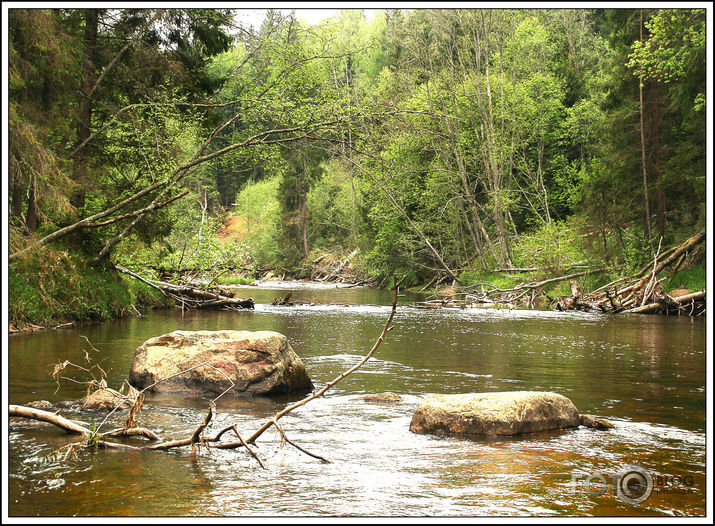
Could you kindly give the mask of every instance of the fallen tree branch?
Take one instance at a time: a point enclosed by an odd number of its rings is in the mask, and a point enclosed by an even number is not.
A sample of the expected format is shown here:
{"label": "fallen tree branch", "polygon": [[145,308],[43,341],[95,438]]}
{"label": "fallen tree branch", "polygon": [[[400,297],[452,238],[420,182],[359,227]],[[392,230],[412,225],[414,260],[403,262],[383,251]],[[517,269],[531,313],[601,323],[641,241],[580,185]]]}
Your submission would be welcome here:
{"label": "fallen tree branch", "polygon": [[[670,302],[681,305],[694,301],[700,301],[705,299],[706,295],[705,288],[697,292],[673,298],[674,297],[669,297]],[[665,301],[659,301],[648,304],[623,311],[626,313],[648,313],[657,311],[668,306]]]}
{"label": "fallen tree branch", "polygon": [[26,418],[41,421],[52,424],[64,430],[69,434],[77,434],[85,436],[89,436],[92,432],[87,428],[72,421],[58,414],[42,410],[29,407],[10,404],[8,409],[9,416],[13,416]]}
{"label": "fallen tree branch", "polygon": [[266,469],[260,458],[258,456],[250,447],[245,441],[240,434],[235,424],[231,426],[231,430],[232,429],[243,446],[256,460],[263,469]]}
{"label": "fallen tree branch", "polygon": [[291,445],[300,451],[307,455],[320,460],[324,463],[331,463],[330,461],[319,455],[310,452],[306,450],[289,439],[280,425],[276,422],[273,423],[280,435],[282,440]]}
{"label": "fallen tree branch", "polygon": [[379,347],[386,335],[392,328],[390,325],[396,311],[398,292],[399,287],[404,279],[404,277],[394,288],[393,301],[391,311],[380,335],[371,349],[356,365],[341,374],[319,390],[300,401],[293,404],[285,408],[261,426],[247,441],[249,444],[254,443],[261,435],[281,418],[292,411],[325,394],[329,389],[361,367],[368,361]]}
{"label": "fallen tree branch", "polygon": [[[242,437],[235,424],[225,427],[212,438],[203,436],[206,429],[215,418],[216,412],[215,402],[235,385],[233,383],[217,397],[209,402],[209,411],[202,421],[188,438],[167,441],[145,446],[137,446],[110,442],[104,439],[111,437],[120,437],[143,436],[152,440],[159,440],[159,436],[148,429],[136,426],[133,418],[140,411],[144,393],[157,384],[201,366],[214,367],[205,361],[178,373],[161,379],[139,391],[123,428],[113,430],[103,434],[98,429],[94,431],[54,413],[23,406],[9,405],[9,415],[23,417],[46,422],[59,427],[68,433],[81,435],[87,442],[70,445],[64,455],[54,455],[58,458],[66,458],[78,448],[95,446],[103,448],[137,451],[163,451],[180,447],[191,446],[194,455],[199,447],[222,449],[233,449],[244,447],[257,461],[261,467],[265,468],[264,464],[250,446],[271,426],[275,426],[282,439],[302,452],[325,463],[330,461],[301,447],[287,437],[277,420],[298,408],[323,395],[331,388],[364,365],[374,354],[384,340],[388,332],[394,328],[390,325],[396,312],[398,292],[404,278],[395,284],[391,309],[382,331],[370,350],[359,362],[330,381],[324,387],[301,400],[288,406],[267,421],[247,440]],[[222,435],[232,429],[239,442],[218,443]]]}
{"label": "fallen tree branch", "polygon": [[172,202],[181,198],[188,194],[189,190],[188,189],[160,203],[154,203],[140,209],[100,222],[91,222],[84,225],[87,228],[96,228],[109,225],[120,221],[126,219],[139,216],[151,211],[164,207]]}
{"label": "fallen tree branch", "polygon": [[350,261],[359,251],[359,249],[355,249],[348,255],[346,259],[339,264],[330,274],[323,278],[318,280],[322,282],[327,281],[340,274],[340,273],[344,268]]}
{"label": "fallen tree branch", "polygon": [[233,297],[224,292],[218,293],[208,291],[189,286],[176,285],[160,281],[155,281],[149,280],[119,265],[113,265],[118,271],[133,277],[158,290],[170,298],[191,308],[202,308],[235,307],[243,309],[249,309],[254,308],[254,300],[251,298],[242,299]]}
{"label": "fallen tree branch", "polygon": [[684,243],[674,250],[670,256],[662,260],[654,266],[653,270],[641,278],[634,286],[637,291],[639,289],[651,279],[651,277],[656,275],[669,265],[677,260],[681,255],[690,250],[705,240],[705,232],[701,232],[690,238]]}
{"label": "fallen tree branch", "polygon": [[157,434],[150,430],[145,428],[139,427],[135,427],[133,428],[120,428],[103,434],[103,436],[108,437],[122,437],[143,436],[151,440],[161,440]]}

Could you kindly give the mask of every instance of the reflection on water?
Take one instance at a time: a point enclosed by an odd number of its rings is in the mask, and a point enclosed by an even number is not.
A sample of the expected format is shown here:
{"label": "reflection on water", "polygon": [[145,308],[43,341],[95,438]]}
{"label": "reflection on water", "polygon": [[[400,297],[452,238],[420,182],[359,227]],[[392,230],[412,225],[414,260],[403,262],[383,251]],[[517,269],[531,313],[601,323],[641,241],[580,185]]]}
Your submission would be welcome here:
{"label": "reflection on water", "polygon": [[[73,440],[50,426],[27,421],[12,422],[9,432],[9,512],[11,516],[168,516],[185,515],[208,516],[352,515],[359,516],[629,515],[701,515],[705,513],[705,320],[648,316],[613,316],[492,309],[424,311],[405,307],[416,298],[403,297],[390,334],[373,359],[327,394],[285,417],[282,424],[292,441],[332,461],[326,465],[286,445],[270,430],[260,438],[256,451],[267,467],[264,472],[245,451],[214,451],[193,458],[188,450],[168,453],[85,452],[75,461],[48,463],[42,457]],[[240,288],[239,294],[256,298],[255,312],[154,312],[143,318],[10,337],[9,403],[23,403],[41,398],[54,402],[82,396],[83,387],[66,382],[58,394],[49,375],[51,364],[67,359],[79,364],[84,360],[85,335],[99,351],[90,351],[108,373],[110,386],[118,386],[128,373],[135,348],[148,338],[174,330],[274,330],[286,334],[318,388],[359,361],[375,340],[387,316],[390,293],[365,289],[303,287],[294,291],[293,298],[316,303],[291,307],[270,306],[271,299],[285,294],[288,288]],[[570,397],[581,412],[603,416],[616,425],[610,433],[581,429],[502,439],[439,437],[409,433],[410,418],[424,394],[547,389]],[[598,471],[610,478],[627,465],[638,465],[656,475],[691,475],[694,483],[680,494],[658,491],[637,507],[622,502],[609,492],[594,497],[574,483]],[[166,438],[187,437],[205,415],[206,401],[164,395],[150,397],[142,414],[142,423]],[[220,399],[214,431],[234,422],[247,435],[296,397]],[[376,405],[354,400],[359,395],[390,390],[404,397],[397,405]]]}

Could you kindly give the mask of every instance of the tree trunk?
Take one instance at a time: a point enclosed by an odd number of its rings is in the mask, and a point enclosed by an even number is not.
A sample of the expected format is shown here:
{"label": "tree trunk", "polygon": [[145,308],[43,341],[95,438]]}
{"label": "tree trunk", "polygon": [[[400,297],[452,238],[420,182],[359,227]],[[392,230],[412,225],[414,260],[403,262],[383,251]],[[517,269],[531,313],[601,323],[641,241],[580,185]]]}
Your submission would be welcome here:
{"label": "tree trunk", "polygon": [[307,200],[303,202],[302,219],[302,233],[303,245],[304,259],[308,257],[309,253],[309,249],[307,232],[308,228],[308,211]]}
{"label": "tree trunk", "polygon": [[[82,144],[91,136],[92,102],[90,94],[95,82],[95,72],[96,68],[94,57],[97,42],[99,9],[87,9],[84,13],[84,20],[85,24],[84,39],[85,48],[83,60],[81,85],[78,104],[77,146]],[[88,158],[87,151],[83,149],[77,153],[73,168],[73,179],[80,187],[70,196],[70,203],[81,212],[85,204],[85,190],[84,186],[86,182]]]}
{"label": "tree trunk", "polygon": [[[642,164],[643,186],[645,205],[647,234],[651,250],[653,252],[651,218],[650,201],[648,189],[646,150],[645,134],[644,113],[643,84],[643,73],[642,68],[638,79],[639,83],[640,118],[641,151],[642,155]],[[643,43],[643,13],[641,9],[640,14],[640,39]]]}
{"label": "tree trunk", "polygon": [[21,177],[20,177],[19,169],[17,170],[12,170],[15,172],[12,179],[11,202],[10,212],[12,217],[17,219],[22,220],[23,190],[24,190]]}
{"label": "tree trunk", "polygon": [[654,178],[656,186],[656,218],[660,239],[665,237],[666,208],[665,199],[661,178],[661,152],[660,129],[660,106],[659,87],[656,81],[652,81],[653,103],[653,121],[651,126],[653,137],[653,150],[654,160],[653,164],[654,172]]}
{"label": "tree trunk", "polygon": [[36,181],[34,176],[31,176],[28,198],[28,204],[25,222],[26,229],[28,233],[33,234],[36,230],[38,219],[38,211],[36,201]]}

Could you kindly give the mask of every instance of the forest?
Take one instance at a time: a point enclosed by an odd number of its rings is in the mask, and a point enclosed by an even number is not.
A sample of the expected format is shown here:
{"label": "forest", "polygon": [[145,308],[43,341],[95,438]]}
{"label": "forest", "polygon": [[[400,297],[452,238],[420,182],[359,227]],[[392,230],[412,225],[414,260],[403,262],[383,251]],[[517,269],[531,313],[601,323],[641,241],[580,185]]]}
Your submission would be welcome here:
{"label": "forest", "polygon": [[349,263],[354,282],[387,288],[396,274],[413,289],[507,290],[569,276],[540,291],[548,296],[578,296],[631,276],[643,295],[680,289],[704,292],[705,284],[706,164],[706,9],[386,9],[369,18],[359,9],[348,9],[313,26],[301,20],[300,9],[289,14],[269,9],[259,27],[241,23],[230,9],[13,9],[8,10],[8,146],[6,161],[9,320],[12,327],[42,326],[136,315],[143,307],[167,305],[172,301],[145,282],[178,282],[189,272],[205,286],[274,274],[299,280],[314,276],[321,262]]}

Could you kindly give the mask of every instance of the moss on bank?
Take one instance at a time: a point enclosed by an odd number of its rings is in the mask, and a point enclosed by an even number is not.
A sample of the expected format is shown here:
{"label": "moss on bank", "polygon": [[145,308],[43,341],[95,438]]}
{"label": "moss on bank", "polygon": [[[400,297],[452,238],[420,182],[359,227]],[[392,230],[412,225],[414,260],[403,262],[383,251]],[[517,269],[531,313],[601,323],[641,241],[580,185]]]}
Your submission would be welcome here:
{"label": "moss on bank", "polygon": [[45,249],[33,253],[9,265],[8,274],[9,323],[19,329],[29,325],[54,326],[68,322],[111,319],[136,315],[139,308],[168,306],[167,299],[159,292],[136,280],[124,277],[105,265],[94,266],[85,260],[66,251]]}

